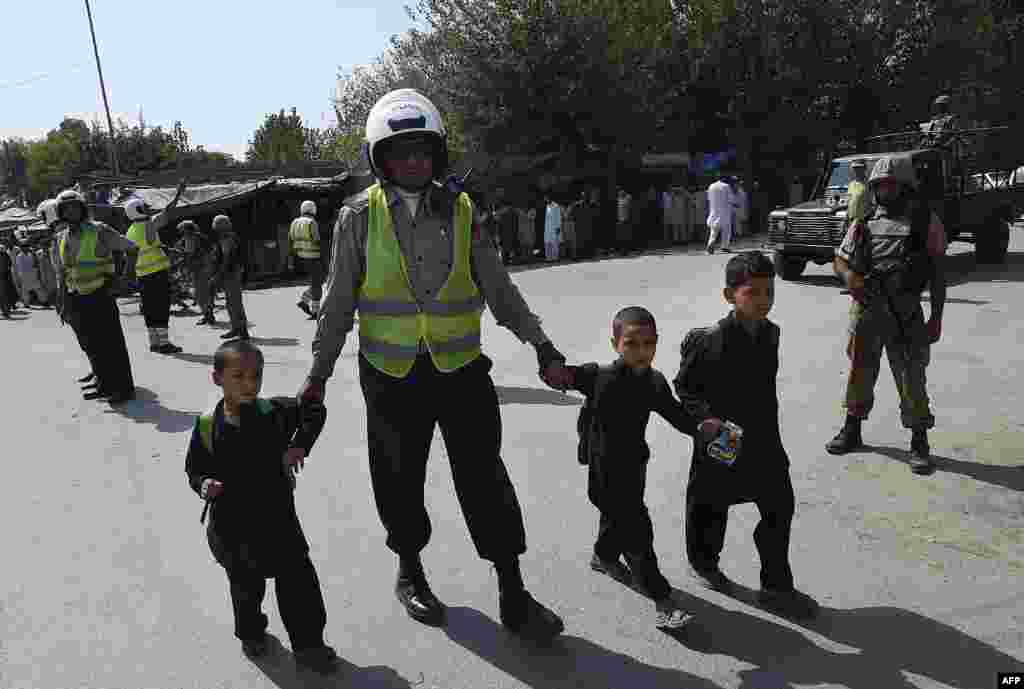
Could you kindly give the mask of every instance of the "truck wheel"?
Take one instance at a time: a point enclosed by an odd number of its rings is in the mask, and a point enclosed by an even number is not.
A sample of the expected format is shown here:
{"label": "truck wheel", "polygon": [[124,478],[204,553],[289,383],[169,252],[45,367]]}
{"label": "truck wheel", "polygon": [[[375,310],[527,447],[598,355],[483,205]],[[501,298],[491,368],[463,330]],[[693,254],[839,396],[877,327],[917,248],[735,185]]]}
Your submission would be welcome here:
{"label": "truck wheel", "polygon": [[774,264],[776,272],[783,280],[793,280],[799,278],[804,271],[807,263],[806,259],[787,256],[784,254],[776,252],[774,255]]}
{"label": "truck wheel", "polygon": [[976,239],[975,244],[976,261],[981,264],[1001,264],[1005,262],[1008,248],[1010,233],[1010,226],[1005,220],[1000,219],[990,223],[986,231]]}

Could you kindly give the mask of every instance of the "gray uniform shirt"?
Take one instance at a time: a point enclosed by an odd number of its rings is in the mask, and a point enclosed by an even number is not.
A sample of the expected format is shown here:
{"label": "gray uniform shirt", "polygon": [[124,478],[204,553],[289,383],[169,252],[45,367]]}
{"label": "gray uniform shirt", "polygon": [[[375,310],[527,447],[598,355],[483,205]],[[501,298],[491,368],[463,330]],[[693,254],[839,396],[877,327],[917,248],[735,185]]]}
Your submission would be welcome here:
{"label": "gray uniform shirt", "polygon": [[[112,228],[104,223],[95,221],[85,221],[93,223],[97,230],[97,236],[96,253],[97,257],[110,257],[113,251],[123,251],[129,253],[129,271],[133,269],[138,250],[136,244],[118,233]],[[63,286],[65,274],[65,267],[60,255],[60,242],[65,239],[65,255],[72,256],[77,256],[79,249],[80,237],[77,232],[72,233],[65,229],[58,233],[51,248],[51,259],[57,279]]]}
{"label": "gray uniform shirt", "polygon": [[[335,363],[353,326],[360,288],[365,276],[368,227],[368,193],[364,191],[349,201],[340,213],[334,233],[330,271],[320,309],[318,327],[312,345],[314,359],[310,376],[327,379],[332,375]],[[425,195],[414,219],[395,189],[385,186],[393,228],[407,267],[410,287],[415,295],[430,299],[443,287],[452,269],[454,247],[451,228],[451,218],[441,217],[431,209],[430,192]],[[518,289],[513,283],[488,234],[474,231],[470,251],[471,275],[498,324],[508,328],[523,342],[538,345],[549,340],[540,326],[540,319],[532,313]],[[421,340],[420,351],[427,351]]]}

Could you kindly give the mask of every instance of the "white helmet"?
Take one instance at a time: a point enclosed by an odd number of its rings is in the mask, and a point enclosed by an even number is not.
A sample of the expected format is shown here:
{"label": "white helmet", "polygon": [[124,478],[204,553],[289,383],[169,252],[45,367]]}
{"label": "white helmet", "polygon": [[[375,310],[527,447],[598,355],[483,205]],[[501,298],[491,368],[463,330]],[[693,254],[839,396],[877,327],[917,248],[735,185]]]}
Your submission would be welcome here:
{"label": "white helmet", "polygon": [[82,211],[82,220],[88,215],[88,207],[81,193],[73,189],[68,189],[59,193],[55,200],[57,205],[57,214],[58,218],[63,219],[64,209],[72,204],[80,204]]}
{"label": "white helmet", "polygon": [[143,199],[137,197],[133,197],[126,202],[124,206],[125,213],[129,220],[133,221],[146,219],[152,215],[153,211]]}
{"label": "white helmet", "polygon": [[57,213],[57,199],[48,199],[39,204],[36,212],[46,225],[52,228],[59,220]]}
{"label": "white helmet", "polygon": [[376,148],[380,143],[399,136],[428,133],[437,137],[438,144],[434,167],[435,176],[443,175],[447,167],[447,146],[446,131],[439,111],[429,99],[417,90],[408,88],[391,91],[380,98],[372,108],[368,116],[365,130],[370,166],[376,176],[381,179],[382,173],[375,156]]}
{"label": "white helmet", "polygon": [[303,215],[315,216],[317,212],[316,203],[310,200],[306,200],[301,203],[300,208],[300,214]]}

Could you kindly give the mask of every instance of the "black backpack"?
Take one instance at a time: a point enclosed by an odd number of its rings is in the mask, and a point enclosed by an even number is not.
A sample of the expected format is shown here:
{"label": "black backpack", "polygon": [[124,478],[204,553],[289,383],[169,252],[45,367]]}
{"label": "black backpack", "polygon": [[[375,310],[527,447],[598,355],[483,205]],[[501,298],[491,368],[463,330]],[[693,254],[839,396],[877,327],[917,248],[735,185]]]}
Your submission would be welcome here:
{"label": "black backpack", "polygon": [[596,411],[600,402],[603,391],[607,384],[611,380],[614,370],[614,366],[600,366],[594,383],[594,393],[592,397],[586,397],[583,405],[580,410],[577,422],[577,430],[579,439],[578,450],[578,460],[581,465],[589,465],[591,452],[590,440],[593,434],[597,432],[597,418]]}

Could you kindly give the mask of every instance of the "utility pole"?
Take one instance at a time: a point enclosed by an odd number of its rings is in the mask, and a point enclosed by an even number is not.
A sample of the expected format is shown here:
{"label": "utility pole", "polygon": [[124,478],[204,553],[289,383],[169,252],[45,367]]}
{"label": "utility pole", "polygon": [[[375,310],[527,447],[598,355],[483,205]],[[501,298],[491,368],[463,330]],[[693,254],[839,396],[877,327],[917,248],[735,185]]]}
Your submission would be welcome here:
{"label": "utility pole", "polygon": [[120,177],[115,140],[114,130],[103,76],[100,61],[89,0],[85,0],[85,4],[91,33],[98,73],[108,124],[109,134],[110,138],[109,143],[114,177]]}

